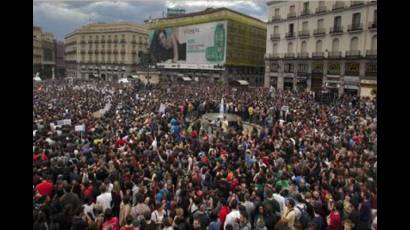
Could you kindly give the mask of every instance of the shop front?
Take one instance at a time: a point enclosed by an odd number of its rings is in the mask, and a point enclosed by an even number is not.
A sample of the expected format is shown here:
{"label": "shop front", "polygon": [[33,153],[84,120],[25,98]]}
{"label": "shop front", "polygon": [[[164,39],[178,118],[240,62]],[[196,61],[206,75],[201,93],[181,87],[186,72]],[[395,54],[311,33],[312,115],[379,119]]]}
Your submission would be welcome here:
{"label": "shop front", "polygon": [[348,94],[353,96],[358,96],[360,91],[360,81],[359,77],[355,76],[345,76],[344,79],[344,94]]}
{"label": "shop front", "polygon": [[371,80],[365,79],[360,81],[360,97],[365,97],[374,98],[377,94],[377,80]]}

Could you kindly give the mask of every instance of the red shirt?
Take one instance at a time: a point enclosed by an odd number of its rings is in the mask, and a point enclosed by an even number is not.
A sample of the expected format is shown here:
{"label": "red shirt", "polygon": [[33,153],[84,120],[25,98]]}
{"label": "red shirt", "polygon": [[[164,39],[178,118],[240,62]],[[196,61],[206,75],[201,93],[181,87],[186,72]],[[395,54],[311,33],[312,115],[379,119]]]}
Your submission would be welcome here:
{"label": "red shirt", "polygon": [[91,185],[89,186],[85,189],[83,193],[84,197],[93,198],[93,186]]}
{"label": "red shirt", "polygon": [[227,206],[223,206],[219,212],[218,217],[222,224],[223,223],[224,223],[226,217],[229,213],[230,211],[228,207]]}
{"label": "red shirt", "polygon": [[36,186],[36,190],[43,196],[52,196],[53,188],[53,184],[51,182],[44,180]]}
{"label": "red shirt", "polygon": [[133,226],[129,227],[124,226],[119,229],[121,230],[134,230],[135,228]]}
{"label": "red shirt", "polygon": [[103,228],[110,226],[112,230],[119,230],[119,222],[117,217],[112,217],[111,219],[106,221],[102,224]]}
{"label": "red shirt", "polygon": [[340,228],[341,222],[341,218],[339,213],[338,212],[332,211],[330,214],[330,225],[328,225],[327,230],[339,230]]}

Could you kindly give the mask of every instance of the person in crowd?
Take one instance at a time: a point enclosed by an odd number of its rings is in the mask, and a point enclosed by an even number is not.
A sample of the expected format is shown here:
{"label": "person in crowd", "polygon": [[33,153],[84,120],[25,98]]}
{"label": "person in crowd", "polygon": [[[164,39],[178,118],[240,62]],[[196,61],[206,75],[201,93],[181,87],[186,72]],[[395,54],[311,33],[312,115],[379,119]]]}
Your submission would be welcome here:
{"label": "person in crowd", "polygon": [[[85,222],[89,229],[118,228],[154,229],[158,228],[191,229],[248,228],[248,221],[253,229],[315,228],[320,230],[345,228],[362,229],[377,229],[377,98],[356,98],[344,95],[328,103],[315,99],[314,95],[306,91],[272,90],[259,87],[233,90],[231,86],[205,83],[180,86],[176,84],[161,82],[157,85],[143,86],[137,83],[121,84],[114,82],[76,79],[68,82],[62,79],[36,82],[33,88],[33,210],[36,214],[33,224],[34,229],[54,228],[59,225],[59,229],[83,228]],[[218,113],[222,96],[226,112],[236,114],[239,122],[233,125],[222,118],[218,127],[208,113]],[[203,122],[203,115],[207,116],[207,124]],[[159,112],[160,106],[165,107],[164,112]]]}

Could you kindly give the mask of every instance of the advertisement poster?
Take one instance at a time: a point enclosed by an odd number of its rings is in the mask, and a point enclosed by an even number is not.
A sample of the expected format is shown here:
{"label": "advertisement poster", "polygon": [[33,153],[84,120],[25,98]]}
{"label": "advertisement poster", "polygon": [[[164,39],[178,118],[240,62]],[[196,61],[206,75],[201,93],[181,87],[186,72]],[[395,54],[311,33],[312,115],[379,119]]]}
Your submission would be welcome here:
{"label": "advertisement poster", "polygon": [[223,65],[226,59],[226,49],[227,33],[226,22],[213,22],[201,24],[155,30],[149,33],[149,46],[155,63],[160,64],[169,63],[177,63],[180,68],[184,68],[185,65],[193,65],[198,66],[206,64],[209,65]]}

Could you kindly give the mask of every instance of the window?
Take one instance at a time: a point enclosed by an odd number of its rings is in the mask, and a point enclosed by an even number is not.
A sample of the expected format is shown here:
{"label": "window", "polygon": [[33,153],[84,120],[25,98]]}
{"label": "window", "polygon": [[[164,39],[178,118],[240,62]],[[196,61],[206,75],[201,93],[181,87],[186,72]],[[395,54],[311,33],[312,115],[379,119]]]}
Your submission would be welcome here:
{"label": "window", "polygon": [[289,9],[290,13],[296,12],[295,11],[295,5],[291,5]]}
{"label": "window", "polygon": [[371,50],[377,50],[377,35],[375,35],[372,37],[371,44]]}
{"label": "window", "polygon": [[377,10],[378,9],[374,10],[373,21],[374,19],[374,24],[377,24]]}
{"label": "window", "polygon": [[307,49],[307,42],[305,41],[304,40],[301,44],[301,53],[305,53]]}
{"label": "window", "polygon": [[294,30],[294,24],[292,23],[293,24],[289,24],[289,33],[292,34],[293,34]]}
{"label": "window", "polygon": [[319,19],[317,22],[317,28],[319,29],[323,29],[324,23],[324,19]]}
{"label": "window", "polygon": [[321,8],[325,7],[325,1],[319,1],[319,8]]}
{"label": "window", "polygon": [[333,39],[332,44],[332,51],[335,52],[339,51],[339,39],[335,38],[337,39]]}
{"label": "window", "polygon": [[279,26],[274,26],[274,34],[278,34],[279,32]]}
{"label": "window", "polygon": [[279,17],[280,15],[280,9],[278,8],[276,8],[274,14],[275,17]]}
{"label": "window", "polygon": [[350,45],[350,50],[354,51],[358,50],[358,39],[357,37],[353,37],[351,40]]}
{"label": "window", "polygon": [[360,25],[360,21],[361,15],[360,13],[357,13],[353,14],[352,22],[352,26],[355,28],[359,27]]}
{"label": "window", "polygon": [[341,30],[341,16],[336,16],[334,19],[334,27],[335,31]]}
{"label": "window", "polygon": [[302,31],[308,31],[308,21],[304,21],[306,22],[303,22],[302,27]]}
{"label": "window", "polygon": [[320,40],[319,39],[316,43],[316,52],[322,52],[322,41]]}
{"label": "window", "polygon": [[309,10],[309,2],[304,2],[303,5],[303,11],[305,12]]}
{"label": "window", "polygon": [[273,45],[273,54],[277,54],[278,52],[278,45],[279,44],[275,43]]}
{"label": "window", "polygon": [[293,44],[294,43],[290,42],[288,44],[288,53],[292,53],[293,51]]}

